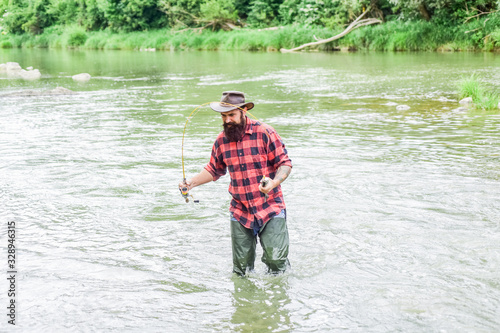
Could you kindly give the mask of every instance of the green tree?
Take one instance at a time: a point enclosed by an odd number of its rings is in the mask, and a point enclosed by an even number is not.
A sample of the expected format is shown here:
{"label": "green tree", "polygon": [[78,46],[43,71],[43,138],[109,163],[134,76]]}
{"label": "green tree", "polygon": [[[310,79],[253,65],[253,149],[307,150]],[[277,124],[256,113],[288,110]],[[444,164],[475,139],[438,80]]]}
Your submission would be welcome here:
{"label": "green tree", "polygon": [[160,19],[163,15],[158,9],[157,4],[157,0],[97,0],[98,7],[103,10],[105,19],[106,19],[110,28],[117,31],[123,31],[146,30],[152,28],[157,28],[163,24]]}
{"label": "green tree", "polygon": [[279,17],[279,10],[280,6],[283,2],[283,0],[252,0],[249,6],[249,12],[247,20],[250,25],[254,27],[264,27],[277,24]]}
{"label": "green tree", "polygon": [[234,0],[234,6],[239,15],[240,18],[242,19],[246,19],[251,10],[251,0]]}
{"label": "green tree", "polygon": [[105,1],[101,0],[82,0],[82,5],[80,6],[79,21],[78,23],[82,25],[85,29],[90,30],[99,30],[104,29],[108,26],[108,22],[106,17],[105,8],[106,10]]}
{"label": "green tree", "polygon": [[482,12],[488,12],[496,10],[500,7],[500,1],[496,0],[388,0],[394,6],[394,10],[400,13],[400,17],[404,19],[424,19],[428,21],[432,19],[438,23],[444,24],[458,21]]}
{"label": "green tree", "polygon": [[54,24],[64,24],[62,25],[70,24],[74,24],[76,18],[77,20],[81,17],[82,13],[80,6],[85,2],[82,0],[78,1],[66,0],[52,0],[48,3],[48,7],[46,9],[47,13],[52,16],[54,20]]}
{"label": "green tree", "polygon": [[178,27],[197,28],[211,27],[214,30],[224,29],[229,30],[238,23],[238,13],[235,8],[233,0],[203,0],[199,1],[195,0],[160,0],[160,10],[164,12],[168,18],[171,27],[178,28]]}
{"label": "green tree", "polygon": [[237,12],[236,11],[232,0],[205,0],[205,2],[200,5],[201,22],[207,23],[209,25],[214,29],[226,28],[227,23],[235,24],[238,18]]}
{"label": "green tree", "polygon": [[2,26],[10,32],[19,34],[25,32],[36,34],[43,32],[43,29],[53,24],[54,20],[53,16],[46,10],[49,6],[49,0],[1,0],[0,5],[0,12],[2,12]]}
{"label": "green tree", "polygon": [[345,24],[361,14],[364,10],[370,6],[371,2],[379,2],[374,0],[289,0],[285,0],[279,9],[281,19],[283,23],[288,24],[298,23],[310,25],[318,25],[332,28],[336,26]]}
{"label": "green tree", "polygon": [[200,0],[160,0],[158,4],[158,9],[164,13],[170,27],[176,28],[181,27],[195,27],[199,18],[200,14]]}

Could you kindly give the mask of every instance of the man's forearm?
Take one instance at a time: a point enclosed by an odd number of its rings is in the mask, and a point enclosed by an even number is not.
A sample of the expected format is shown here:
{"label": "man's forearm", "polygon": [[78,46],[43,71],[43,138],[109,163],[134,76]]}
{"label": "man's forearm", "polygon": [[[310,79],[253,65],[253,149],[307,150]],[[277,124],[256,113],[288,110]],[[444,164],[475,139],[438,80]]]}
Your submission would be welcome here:
{"label": "man's forearm", "polygon": [[291,167],[283,165],[284,166],[280,166],[277,171],[274,180],[276,180],[279,182],[278,185],[285,181],[291,172]]}
{"label": "man's forearm", "polygon": [[188,181],[189,188],[193,188],[197,186],[202,185],[211,181],[213,181],[213,178],[211,174],[205,169],[203,169],[200,173],[196,175]]}

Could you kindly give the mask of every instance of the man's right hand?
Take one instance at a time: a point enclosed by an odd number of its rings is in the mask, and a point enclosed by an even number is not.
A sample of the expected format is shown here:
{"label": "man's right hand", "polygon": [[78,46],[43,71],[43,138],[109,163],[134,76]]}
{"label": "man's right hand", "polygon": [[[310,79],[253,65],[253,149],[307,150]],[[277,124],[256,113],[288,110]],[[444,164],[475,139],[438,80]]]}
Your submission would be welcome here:
{"label": "man's right hand", "polygon": [[186,191],[184,192],[188,192],[191,188],[191,183],[188,181],[183,182],[185,181],[179,183],[179,188],[182,192],[185,187],[188,190]]}
{"label": "man's right hand", "polygon": [[189,192],[193,188],[211,181],[213,181],[213,177],[212,176],[209,172],[204,169],[200,172],[200,173],[196,175],[189,180],[183,181],[179,183],[179,189],[183,190],[181,189],[185,186]]}

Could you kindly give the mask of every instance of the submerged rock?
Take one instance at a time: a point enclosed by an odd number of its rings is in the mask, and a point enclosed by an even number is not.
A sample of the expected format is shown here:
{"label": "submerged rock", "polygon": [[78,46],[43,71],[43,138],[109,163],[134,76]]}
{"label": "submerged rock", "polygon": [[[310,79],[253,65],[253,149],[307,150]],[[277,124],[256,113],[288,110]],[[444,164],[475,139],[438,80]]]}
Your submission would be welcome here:
{"label": "submerged rock", "polygon": [[393,106],[395,106],[399,105],[395,102],[390,102],[392,101],[388,102],[382,105]]}
{"label": "submerged rock", "polygon": [[62,87],[56,87],[56,88],[49,90],[26,90],[0,95],[0,97],[29,97],[33,96],[58,95],[70,95],[75,94],[77,93],[73,91]]}
{"label": "submerged rock", "polygon": [[86,73],[82,73],[72,76],[72,78],[73,80],[79,82],[86,82],[90,80],[91,76],[90,74]]}
{"label": "submerged rock", "polygon": [[395,108],[399,111],[409,110],[410,108],[410,106],[406,105],[399,105]]}
{"label": "submerged rock", "polygon": [[25,70],[21,70],[19,73],[19,75],[22,79],[27,80],[36,80],[40,78],[41,76],[41,74],[39,70],[37,69],[33,70],[29,70],[27,71]]}
{"label": "submerged rock", "polygon": [[463,104],[467,105],[468,104],[472,104],[473,102],[472,97],[467,97],[459,101],[459,104]]}
{"label": "submerged rock", "polygon": [[18,63],[14,62],[8,62],[4,65],[6,65],[6,71],[9,72],[14,72],[21,71],[22,69],[22,68]]}
{"label": "submerged rock", "polygon": [[28,67],[27,70],[22,69],[22,68],[18,63],[14,62],[8,62],[5,64],[0,64],[0,74],[6,74],[8,78],[14,79],[35,80],[40,78],[41,74],[39,70],[32,67]]}
{"label": "submerged rock", "polygon": [[72,95],[77,93],[69,89],[62,87],[57,87],[53,89],[48,91],[48,94],[53,95]]}

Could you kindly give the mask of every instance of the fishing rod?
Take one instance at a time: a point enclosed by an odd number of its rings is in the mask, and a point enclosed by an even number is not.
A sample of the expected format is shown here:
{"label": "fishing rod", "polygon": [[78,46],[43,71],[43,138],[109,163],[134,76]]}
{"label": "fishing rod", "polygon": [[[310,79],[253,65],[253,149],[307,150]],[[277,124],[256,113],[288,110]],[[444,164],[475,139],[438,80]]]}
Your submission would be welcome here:
{"label": "fishing rod", "polygon": [[[200,105],[195,108],[189,115],[184,126],[182,138],[181,155],[181,159],[183,178],[183,182],[184,186],[179,189],[183,198],[184,198],[187,204],[189,201],[189,197],[193,198],[194,203],[199,203],[199,200],[195,200],[193,196],[189,194],[189,189],[187,183],[185,172],[184,153],[184,145],[186,129],[189,122],[201,109],[202,107],[211,103],[221,103],[219,102],[208,102]],[[240,109],[242,111],[246,111],[242,108],[233,104],[224,102],[223,104],[227,106],[232,106],[236,109]],[[269,180],[264,176],[261,182],[265,187]],[[247,110],[246,112],[256,120],[259,121],[259,119],[249,112]],[[265,194],[267,200],[268,196],[269,195]]]}

